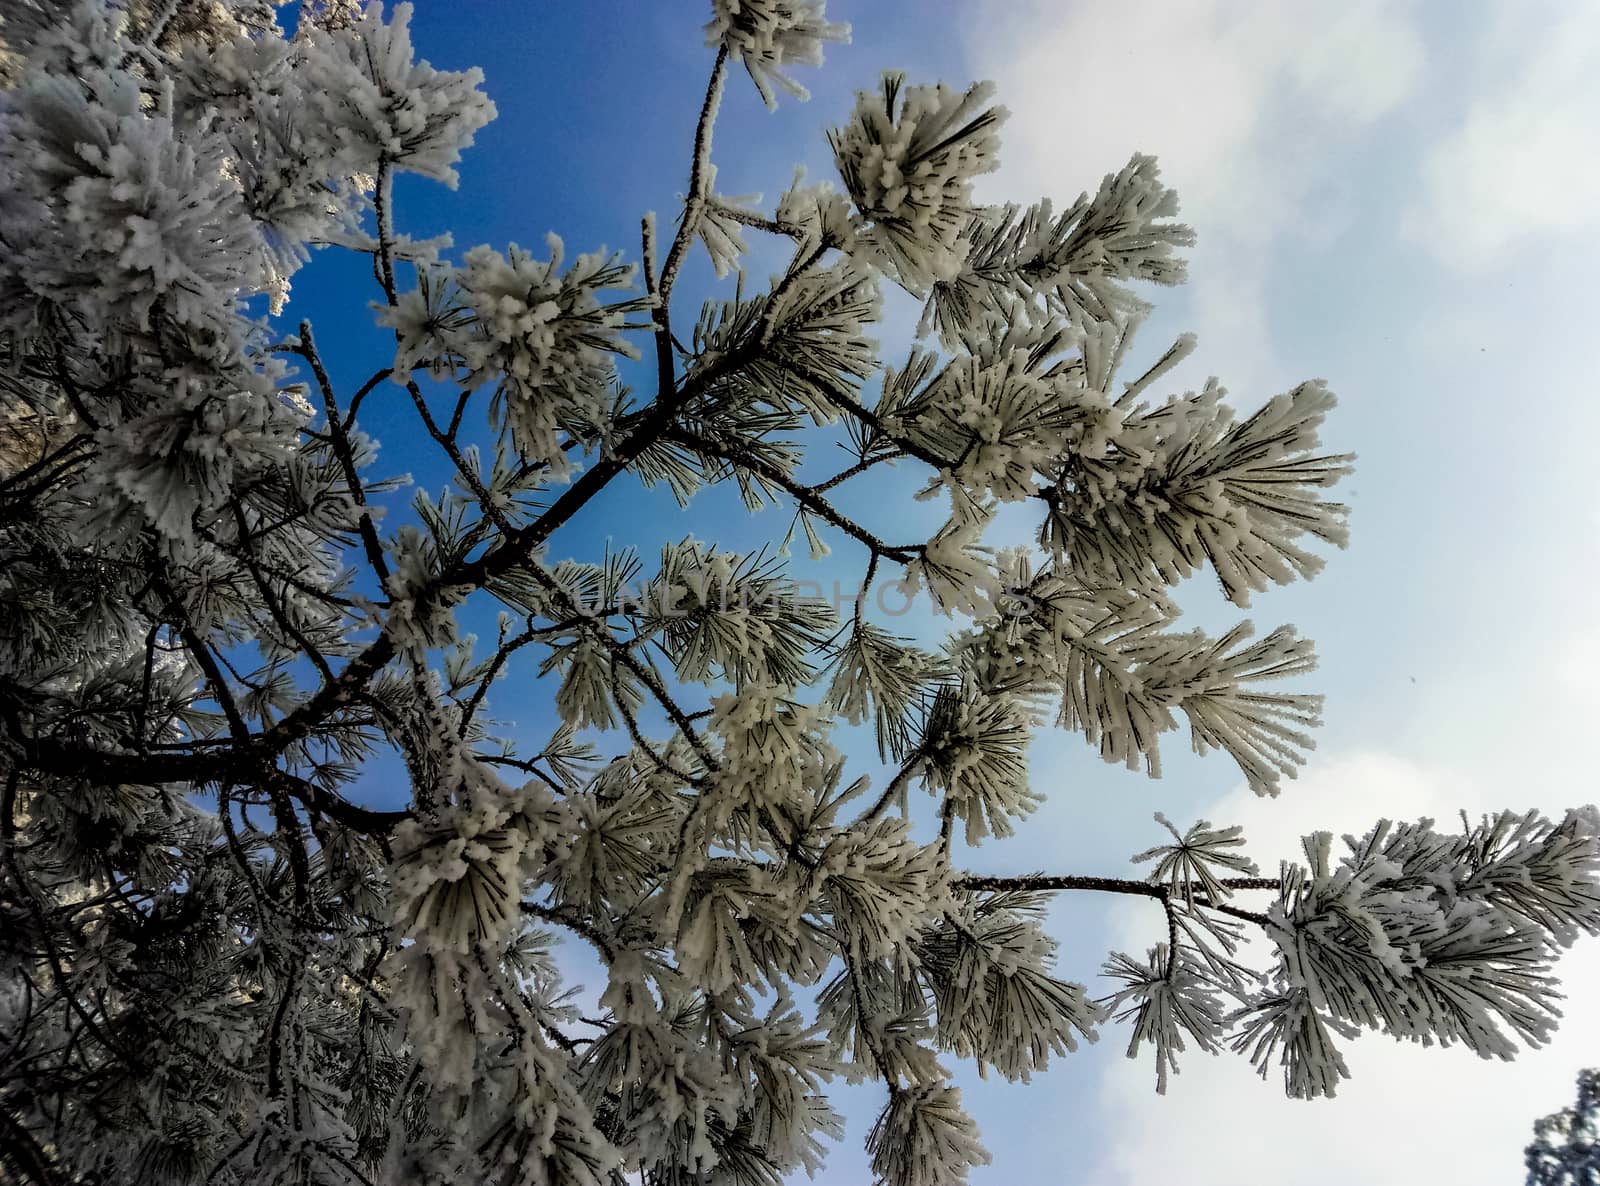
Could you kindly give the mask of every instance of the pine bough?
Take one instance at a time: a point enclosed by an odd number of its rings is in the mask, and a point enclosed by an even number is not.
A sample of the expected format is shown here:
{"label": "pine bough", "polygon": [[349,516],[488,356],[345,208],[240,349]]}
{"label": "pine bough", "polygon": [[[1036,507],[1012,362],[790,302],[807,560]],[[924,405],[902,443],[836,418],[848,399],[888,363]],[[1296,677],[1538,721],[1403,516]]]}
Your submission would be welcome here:
{"label": "pine bough", "polygon": [[[1324,497],[1350,461],[1319,450],[1331,393],[1311,381],[1237,416],[1219,388],[1157,396],[1191,338],[1130,379],[1123,363],[1145,308],[1131,286],[1184,279],[1176,198],[1141,155],[1071,205],[975,206],[971,179],[994,167],[1004,114],[984,87],[917,86],[892,73],[829,135],[839,183],[797,181],[770,207],[716,193],[711,134],[728,73],[743,66],[769,106],[846,31],[814,0],[714,0],[706,41],[716,55],[692,147],[687,197],[668,241],[646,216],[637,265],[605,251],[450,246],[397,231],[396,174],[454,183],[457,157],[494,113],[477,72],[439,71],[413,57],[408,9],[305,4],[289,36],[259,4],[10,4],[0,102],[0,321],[7,343],[0,490],[0,1139],[7,1179],[39,1183],[771,1183],[819,1165],[842,1124],[824,1094],[830,1078],[875,1080],[888,1096],[866,1140],[876,1175],[894,1186],[952,1184],[988,1157],[949,1074],[955,1059],[1023,1081],[1109,1024],[1128,1026],[1131,1056],[1151,1047],[1159,1091],[1186,1051],[1239,1051],[1298,1097],[1330,1095],[1345,1072],[1339,1044],[1362,1029],[1503,1058],[1551,1033],[1554,955],[1599,924],[1597,812],[1377,825],[1339,847],[1323,833],[1268,876],[1243,857],[1239,830],[1196,823],[1138,856],[1144,876],[985,876],[960,854],[1013,833],[1041,796],[1028,780],[1029,739],[1048,724],[1079,734],[1107,760],[1158,774],[1161,737],[1186,723],[1197,751],[1221,750],[1267,796],[1303,761],[1319,698],[1270,688],[1312,670],[1312,649],[1290,629],[1179,630],[1173,587],[1205,570],[1233,602],[1318,571],[1317,543],[1344,544],[1345,509]],[[861,602],[849,614],[801,595],[782,562],[685,541],[596,563],[558,559],[556,535],[610,485],[638,482],[678,498],[731,481],[749,507],[789,506],[814,556],[838,546],[926,595],[961,624],[937,652],[900,639]],[[393,348],[358,389],[338,390],[309,323],[282,325],[292,275],[319,246],[367,255]],[[1103,996],[1058,976],[1042,911],[1064,891],[1145,896],[1158,911],[1148,952],[1110,956]],[[413,411],[448,486],[407,503],[377,465],[361,413],[375,399]],[[897,462],[949,516],[928,539],[896,539],[847,497],[851,480]],[[488,693],[497,680],[538,677],[559,723],[547,740],[499,739]],[[920,341],[887,364],[866,334],[886,283],[924,302]],[[674,282],[700,246],[737,291],[675,326]],[[345,794],[367,761],[402,756],[410,800],[380,811]],[[554,952],[563,940],[592,948],[606,977],[588,1008],[562,987]],[[829,732],[853,726],[875,739],[890,777],[853,777]],[[1003,503],[1037,513],[1034,546],[997,550],[983,540]],[[781,245],[789,263],[763,287],[740,267],[753,236]],[[854,456],[831,476],[803,466],[809,444],[845,439]],[[638,356],[654,388],[638,399],[620,386],[616,356]],[[462,616],[503,607],[493,646],[465,635]],[[937,821],[937,840],[914,840],[911,817]]]}

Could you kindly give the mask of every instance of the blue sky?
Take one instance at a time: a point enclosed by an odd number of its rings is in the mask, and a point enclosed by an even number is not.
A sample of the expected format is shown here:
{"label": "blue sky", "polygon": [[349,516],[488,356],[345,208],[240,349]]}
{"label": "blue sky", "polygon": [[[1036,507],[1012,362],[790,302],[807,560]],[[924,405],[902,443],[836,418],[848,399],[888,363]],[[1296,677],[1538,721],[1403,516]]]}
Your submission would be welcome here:
{"label": "blue sky", "polygon": [[[1360,454],[1341,495],[1354,506],[1352,543],[1317,581],[1259,597],[1250,615],[1263,629],[1288,620],[1319,642],[1328,719],[1307,772],[1276,801],[1255,801],[1223,760],[1192,760],[1174,734],[1160,783],[1102,764],[1075,738],[1047,735],[1034,749],[1035,778],[1050,800],[1018,839],[964,856],[974,870],[1123,873],[1126,856],[1153,843],[1152,811],[1246,825],[1253,856],[1269,869],[1311,829],[1363,830],[1378,818],[1587,803],[1597,799],[1585,744],[1600,708],[1600,632],[1588,611],[1600,566],[1600,517],[1594,507],[1593,276],[1599,260],[1600,11],[1581,4],[1141,2],[831,0],[829,16],[855,25],[854,41],[802,76],[815,98],[767,113],[745,78],[732,78],[714,148],[722,193],[779,193],[798,162],[828,176],[824,131],[887,66],[923,81],[992,78],[1013,115],[1003,134],[1003,169],[981,184],[985,200],[1071,199],[1139,151],[1156,153],[1199,235],[1187,289],[1159,292],[1137,353],[1152,360],[1179,331],[1197,331],[1201,348],[1170,381],[1186,389],[1216,373],[1245,409],[1305,378],[1324,377],[1341,397],[1328,444]],[[1507,1065],[1365,1039],[1348,1053],[1354,1079],[1332,1103],[1288,1103],[1237,1060],[1190,1058],[1165,1099],[1154,1096],[1151,1067],[1121,1059],[1126,1033],[1114,1029],[1028,1086],[960,1079],[995,1160],[973,1182],[1234,1183],[1248,1176],[1309,1186],[1445,1178],[1460,1186],[1517,1181],[1531,1119],[1566,1102],[1576,1068],[1600,1062],[1600,1019],[1583,1015],[1600,990],[1600,953],[1589,943],[1566,964],[1575,1017],[1552,1047]],[[500,113],[463,160],[459,192],[402,183],[396,198],[401,228],[418,237],[450,229],[459,248],[512,241],[537,249],[553,229],[574,253],[604,244],[636,256],[640,213],[671,219],[687,178],[687,144],[709,60],[698,3],[424,3],[413,21],[419,53],[441,67],[481,66]],[[746,522],[727,499],[698,500],[688,513],[623,487],[556,538],[556,554],[592,555],[607,539],[653,547],[686,534],[740,547],[784,533],[789,518],[775,509]],[[360,306],[375,292],[357,260],[326,255],[298,277],[290,315],[313,317],[335,378],[351,387],[383,361],[386,345]],[[1063,901],[1053,920],[1067,975],[1091,976],[1110,945],[1142,952],[1160,927],[1139,904]],[[865,1181],[860,1145],[877,1097],[846,1091],[851,1128],[821,1180]],[[387,471],[423,465],[398,387],[388,389],[394,419],[375,421]],[[1234,612],[1200,582],[1180,596],[1197,625],[1217,626]],[[497,715],[534,720],[543,689],[501,685]],[[891,358],[906,343],[906,308],[891,304],[883,338]],[[893,477],[851,496],[877,508],[910,488]],[[700,256],[679,289],[685,304],[713,290]]]}

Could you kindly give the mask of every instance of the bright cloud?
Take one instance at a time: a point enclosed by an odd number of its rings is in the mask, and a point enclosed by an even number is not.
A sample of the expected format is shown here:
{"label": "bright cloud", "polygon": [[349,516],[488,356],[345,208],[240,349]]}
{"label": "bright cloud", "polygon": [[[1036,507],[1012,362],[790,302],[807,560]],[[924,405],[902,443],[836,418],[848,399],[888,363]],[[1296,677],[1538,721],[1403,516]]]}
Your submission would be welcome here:
{"label": "bright cloud", "polygon": [[1270,1],[1064,5],[1036,0],[983,6],[975,73],[1002,80],[1001,96],[1013,113],[1003,133],[1002,168],[985,196],[1037,193],[1067,201],[1125,162],[1132,150],[1155,154],[1200,237],[1191,259],[1190,325],[1202,339],[1202,357],[1225,358],[1235,387],[1280,384],[1305,377],[1280,373],[1265,344],[1272,246],[1285,235],[1325,239],[1341,229],[1340,202],[1320,201],[1315,225],[1308,216],[1307,194],[1343,186],[1338,150],[1411,94],[1423,64],[1421,41],[1407,5],[1376,3],[1289,5]]}
{"label": "bright cloud", "polygon": [[[1522,1154],[1535,1118],[1570,1103],[1576,1069],[1600,1063],[1600,940],[1589,939],[1567,954],[1557,970],[1570,1007],[1553,1043],[1507,1064],[1483,1061],[1464,1049],[1427,1049],[1371,1035],[1344,1047],[1352,1076],[1335,1099],[1310,1102],[1285,1099],[1277,1074],[1263,1084],[1242,1058],[1190,1056],[1164,1098],[1155,1097],[1149,1060],[1123,1063],[1107,1075],[1100,1103],[1107,1138],[1088,1181],[1100,1186],[1151,1186],[1179,1179],[1187,1186],[1223,1186],[1257,1178],[1306,1186],[1388,1186],[1443,1179],[1455,1186],[1505,1186],[1522,1180]],[[1252,855],[1265,867],[1300,852],[1300,837],[1315,830],[1360,834],[1379,819],[1432,818],[1447,826],[1459,815],[1536,808],[1552,815],[1596,798],[1593,754],[1586,742],[1600,713],[1600,638],[1582,598],[1508,627],[1505,650],[1483,649],[1484,661],[1474,676],[1419,682],[1407,756],[1376,752],[1324,754],[1278,800],[1259,799],[1242,786],[1197,811],[1218,824],[1243,824]],[[1592,589],[1600,578],[1597,534],[1567,541],[1559,586],[1567,590]],[[1142,952],[1151,940],[1148,912],[1133,904],[1119,910],[1114,937],[1129,950]]]}
{"label": "bright cloud", "polygon": [[[1425,11],[1406,4],[994,2],[983,7],[973,74],[997,79],[1013,117],[1004,132],[1003,167],[984,197],[1042,194],[1069,200],[1137,150],[1156,154],[1199,235],[1182,322],[1201,336],[1200,360],[1243,394],[1242,404],[1298,376],[1272,343],[1272,293],[1297,291],[1293,269],[1305,243],[1332,243],[1351,226],[1358,199],[1374,186],[1398,197],[1365,232],[1388,246],[1409,232],[1449,257],[1499,258],[1533,232],[1577,253],[1599,222],[1600,15],[1586,6]],[[1434,413],[1440,430],[1384,491],[1475,525],[1483,554],[1429,562],[1432,579],[1368,567],[1364,577],[1450,619],[1447,674],[1422,670],[1385,745],[1323,752],[1279,800],[1263,801],[1239,788],[1195,812],[1219,824],[1244,824],[1253,856],[1269,869],[1311,830],[1362,833],[1376,821],[1537,807],[1551,813],[1597,799],[1590,737],[1600,713],[1600,634],[1585,618],[1600,571],[1600,520],[1587,513],[1589,465],[1507,455],[1504,472],[1485,479],[1452,418],[1500,425],[1508,402],[1587,386],[1588,361],[1563,343],[1587,321],[1588,292],[1551,291],[1541,275],[1518,276],[1519,290],[1448,292],[1435,308],[1394,308],[1394,336],[1369,345],[1427,380],[1442,359],[1514,339],[1526,364],[1510,371],[1485,363],[1479,389],[1428,382],[1404,392],[1413,420]],[[1334,1101],[1287,1101],[1276,1077],[1263,1084],[1244,1059],[1190,1055],[1166,1098],[1155,1097],[1151,1062],[1117,1060],[1096,1092],[1097,1121],[1036,1130],[1026,1140],[1037,1165],[1071,1157],[1061,1180],[1112,1186],[1278,1181],[1298,1186],[1378,1186],[1444,1179],[1458,1186],[1520,1182],[1522,1152],[1535,1117],[1569,1103],[1575,1071],[1600,1059],[1600,944],[1588,941],[1559,970],[1573,1008],[1552,1046],[1506,1064],[1369,1037],[1346,1047],[1352,1077]],[[1402,624],[1351,619],[1346,636],[1321,638],[1326,648],[1377,660]],[[1153,941],[1148,903],[1118,903],[1114,941],[1139,954]],[[1566,428],[1552,450],[1592,439],[1593,405],[1549,409]],[[1344,299],[1384,303],[1368,279],[1342,282]],[[1421,19],[1455,21],[1436,56]],[[1454,502],[1422,487],[1430,473],[1447,471]],[[1068,1104],[1035,1094],[1040,1113],[1073,1116]],[[1419,136],[1437,146],[1419,155],[1407,151]],[[1047,1079],[1034,1092],[1077,1091]],[[1104,1041],[1126,1043],[1126,1030],[1111,1027]]]}
{"label": "bright cloud", "polygon": [[1532,236],[1600,227],[1600,158],[1594,153],[1600,129],[1600,11],[1587,4],[1567,7],[1528,6],[1494,32],[1490,67],[1498,74],[1494,84],[1474,96],[1461,96],[1466,112],[1428,153],[1422,166],[1425,185],[1405,220],[1408,234],[1450,263],[1471,270],[1504,262],[1514,246]]}

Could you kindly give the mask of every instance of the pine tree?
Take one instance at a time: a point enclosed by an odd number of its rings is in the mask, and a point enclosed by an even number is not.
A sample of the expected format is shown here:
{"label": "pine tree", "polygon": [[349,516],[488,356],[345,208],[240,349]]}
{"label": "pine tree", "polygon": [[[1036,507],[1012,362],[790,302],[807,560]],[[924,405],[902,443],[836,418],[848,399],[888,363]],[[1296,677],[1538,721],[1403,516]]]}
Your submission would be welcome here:
{"label": "pine tree", "polygon": [[[1158,1091],[1188,1051],[1242,1053],[1296,1097],[1331,1095],[1346,1073],[1339,1045],[1363,1029],[1501,1058],[1547,1039],[1557,1016],[1551,961],[1600,922],[1600,813],[1500,814],[1453,828],[1381,821],[1339,846],[1324,832],[1263,874],[1234,827],[1169,824],[1128,875],[989,876],[975,848],[1015,834],[1042,796],[1027,774],[1029,742],[1044,727],[1078,734],[1106,760],[1158,775],[1161,737],[1186,723],[1196,751],[1221,750],[1258,794],[1274,795],[1305,759],[1321,701],[1298,688],[1315,655],[1291,628],[1181,629],[1175,590],[1204,571],[1233,603],[1316,573],[1347,524],[1327,492],[1351,467],[1319,442],[1334,397],[1311,381],[1240,414],[1219,387],[1161,395],[1165,375],[1196,346],[1182,337],[1139,374],[1126,366],[1148,286],[1180,283],[1190,235],[1152,159],[1140,155],[1068,205],[978,206],[971,181],[995,166],[1005,114],[984,85],[953,89],[888,74],[829,135],[838,181],[795,181],[770,208],[717,193],[712,131],[738,67],[767,106],[806,94],[793,75],[849,33],[814,0],[714,0],[705,38],[712,65],[690,152],[687,194],[669,232],[646,214],[637,253],[452,245],[402,233],[392,183],[405,172],[454,186],[457,159],[495,112],[476,71],[438,70],[414,56],[407,6],[301,4],[287,32],[261,4],[28,0],[7,6],[0,114],[0,426],[0,1141],[7,1178],[32,1183],[772,1184],[820,1165],[843,1126],[826,1095],[830,1080],[872,1080],[885,1094],[866,1143],[878,1179],[899,1186],[958,1182],[989,1157],[950,1077],[958,1060],[1023,1081],[1113,1025],[1153,1064]],[[682,502],[729,483],[748,506],[792,509],[791,543],[860,556],[864,588],[891,575],[949,616],[942,646],[900,638],[865,597],[843,607],[807,595],[779,548],[744,555],[693,539],[577,560],[599,493],[630,483]],[[378,320],[395,341],[359,387],[342,390],[289,285],[315,248],[370,258]],[[1149,950],[1110,955],[1098,990],[1066,978],[1043,914],[1063,892],[1138,896],[1153,907]],[[413,492],[383,470],[361,414],[377,399],[409,407],[440,468]],[[947,517],[927,538],[847,492],[853,479],[896,464]],[[924,302],[920,337],[890,357],[868,338],[886,285]],[[547,697],[550,726],[534,736],[494,719],[496,682],[514,674]],[[689,253],[703,249],[729,287],[688,325],[674,292]],[[384,809],[352,797],[360,772],[391,755],[402,760],[410,794]],[[555,954],[567,942],[591,949],[605,976],[589,998],[563,984]],[[1032,545],[999,549],[988,529],[1003,503],[1034,513]],[[781,245],[788,262],[765,284],[745,269],[752,239]],[[850,769],[851,729],[875,743],[888,775]],[[841,439],[853,453],[835,473],[817,470]]]}
{"label": "pine tree", "polygon": [[1526,1186],[1593,1186],[1600,1181],[1600,1071],[1585,1069],[1578,1074],[1575,1102],[1572,1106],[1536,1121],[1534,1127],[1535,1140],[1525,1150],[1527,1171]]}

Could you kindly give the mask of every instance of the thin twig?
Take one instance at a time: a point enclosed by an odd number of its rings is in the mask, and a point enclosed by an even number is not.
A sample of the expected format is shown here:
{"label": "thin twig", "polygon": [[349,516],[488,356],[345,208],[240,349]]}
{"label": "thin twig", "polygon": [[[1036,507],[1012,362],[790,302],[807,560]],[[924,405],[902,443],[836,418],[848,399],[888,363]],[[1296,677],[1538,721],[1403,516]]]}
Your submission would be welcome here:
{"label": "thin twig", "polygon": [[866,546],[875,558],[879,556],[906,564],[916,559],[924,549],[920,546],[891,546],[838,510],[828,501],[796,481],[772,463],[749,452],[739,453],[679,427],[671,427],[663,435],[665,439],[674,440],[693,450],[718,458],[732,468],[743,468],[790,494],[800,506]]}
{"label": "thin twig", "polygon": [[853,830],[876,819],[898,798],[903,795],[905,788],[909,782],[920,770],[923,757],[922,751],[918,750],[908,756],[880,796],[851,826]]}
{"label": "thin twig", "polygon": [[389,570],[355,463],[345,424],[341,421],[334,392],[316,345],[310,320],[300,322],[301,353],[310,366],[321,392],[331,445],[343,472],[350,495],[359,508],[358,528],[369,563],[385,586],[389,578]]}

